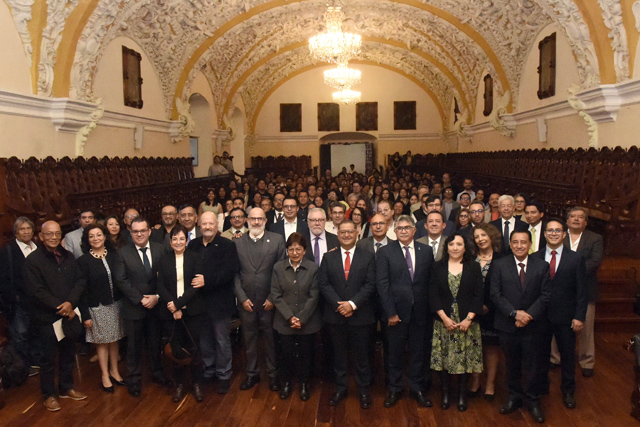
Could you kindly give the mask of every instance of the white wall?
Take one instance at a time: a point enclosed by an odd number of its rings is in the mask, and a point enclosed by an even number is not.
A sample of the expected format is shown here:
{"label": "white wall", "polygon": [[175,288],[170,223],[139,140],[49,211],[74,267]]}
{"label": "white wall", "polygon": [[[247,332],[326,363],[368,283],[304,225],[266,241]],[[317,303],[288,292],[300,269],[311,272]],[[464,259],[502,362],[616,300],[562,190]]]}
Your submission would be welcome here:
{"label": "white wall", "polygon": [[21,39],[17,31],[9,9],[5,2],[1,2],[0,7],[0,38],[2,46],[0,51],[0,89],[18,93],[29,94],[33,93],[31,82],[31,77],[29,64],[23,46]]}

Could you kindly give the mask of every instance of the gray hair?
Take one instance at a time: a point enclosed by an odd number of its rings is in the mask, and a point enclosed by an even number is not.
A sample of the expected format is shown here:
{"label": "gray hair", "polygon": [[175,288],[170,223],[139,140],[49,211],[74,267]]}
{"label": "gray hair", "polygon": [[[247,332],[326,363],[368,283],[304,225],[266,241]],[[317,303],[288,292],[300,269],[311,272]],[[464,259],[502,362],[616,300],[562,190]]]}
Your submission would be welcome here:
{"label": "gray hair", "polygon": [[321,212],[324,219],[326,219],[326,213],[324,209],[317,207],[316,207],[309,210],[307,216],[308,216],[312,213],[317,212]]}
{"label": "gray hair", "polygon": [[35,233],[36,229],[34,224],[29,218],[24,216],[19,216],[14,223],[13,228],[14,237],[17,234],[18,229],[22,224],[27,223],[31,227],[33,232]]}
{"label": "gray hair", "polygon": [[576,211],[582,211],[584,215],[586,221],[588,221],[588,213],[586,209],[586,208],[576,206],[572,208],[571,208],[567,214],[567,220],[568,220],[571,214]]}
{"label": "gray hair", "polygon": [[409,222],[413,228],[414,226],[415,228],[415,222],[413,218],[409,215],[402,214],[395,221],[396,225],[400,222]]}
{"label": "gray hair", "polygon": [[513,205],[515,202],[515,200],[513,196],[506,194],[505,195],[501,195],[498,200],[498,204],[500,205],[502,201],[509,200]]}

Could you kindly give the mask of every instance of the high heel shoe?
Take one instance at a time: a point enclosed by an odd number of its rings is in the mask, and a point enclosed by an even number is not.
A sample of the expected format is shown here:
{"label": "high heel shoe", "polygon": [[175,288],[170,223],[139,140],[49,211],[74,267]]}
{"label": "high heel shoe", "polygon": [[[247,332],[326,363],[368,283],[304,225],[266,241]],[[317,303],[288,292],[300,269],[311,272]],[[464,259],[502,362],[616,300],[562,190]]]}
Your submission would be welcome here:
{"label": "high heel shoe", "polygon": [[100,383],[100,385],[103,391],[110,393],[114,393],[114,389],[113,385],[112,385],[108,387],[104,386],[104,384]]}
{"label": "high heel shoe", "polygon": [[125,386],[127,385],[125,381],[124,380],[120,381],[116,380],[115,378],[110,375],[109,377],[111,382],[116,385],[121,386]]}

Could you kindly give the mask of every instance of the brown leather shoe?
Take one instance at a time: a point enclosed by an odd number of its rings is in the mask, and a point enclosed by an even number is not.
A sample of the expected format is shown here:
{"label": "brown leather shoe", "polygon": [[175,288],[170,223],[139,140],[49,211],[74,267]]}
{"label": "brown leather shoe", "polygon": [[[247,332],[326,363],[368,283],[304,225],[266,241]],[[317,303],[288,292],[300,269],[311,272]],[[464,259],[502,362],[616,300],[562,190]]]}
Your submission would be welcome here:
{"label": "brown leather shoe", "polygon": [[87,395],[85,395],[73,389],[66,391],[66,394],[60,396],[60,398],[65,398],[75,400],[83,400],[87,398]]}
{"label": "brown leather shoe", "polygon": [[53,412],[58,411],[61,409],[60,405],[58,401],[55,397],[52,396],[43,401],[43,403],[47,410]]}

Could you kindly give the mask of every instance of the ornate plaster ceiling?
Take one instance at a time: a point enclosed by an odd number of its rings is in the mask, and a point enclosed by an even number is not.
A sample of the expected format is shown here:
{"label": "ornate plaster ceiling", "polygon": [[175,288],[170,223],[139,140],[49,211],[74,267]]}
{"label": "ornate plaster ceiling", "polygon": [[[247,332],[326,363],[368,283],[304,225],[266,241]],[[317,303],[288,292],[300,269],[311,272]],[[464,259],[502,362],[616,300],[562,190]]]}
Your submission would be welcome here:
{"label": "ornate plaster ceiling", "polygon": [[[242,98],[249,121],[253,120],[267,95],[290,75],[313,66],[306,49],[306,39],[323,28],[324,0],[128,0],[4,0],[10,7],[27,55],[34,63],[38,94],[52,96],[56,83],[73,97],[90,101],[101,95],[93,92],[93,76],[107,45],[116,37],[126,36],[138,43],[150,59],[161,83],[167,116],[171,117],[176,97],[187,100],[195,74],[201,70],[209,81],[220,120],[238,97]],[[611,55],[616,82],[629,79],[629,49],[620,0],[578,0],[344,0],[345,28],[360,33],[365,41],[358,61],[378,64],[397,71],[419,83],[433,98],[443,115],[448,114],[454,95],[467,112],[473,112],[480,80],[485,72],[493,74],[499,94],[509,90],[516,101],[525,60],[539,31],[553,22],[563,32],[573,49],[583,89],[601,84],[602,59]],[[608,31],[607,40],[597,45],[592,31],[594,16]],[[29,25],[35,15],[42,16],[41,9],[46,9],[46,20],[36,38]],[[68,58],[68,66],[57,64],[58,58]]]}

